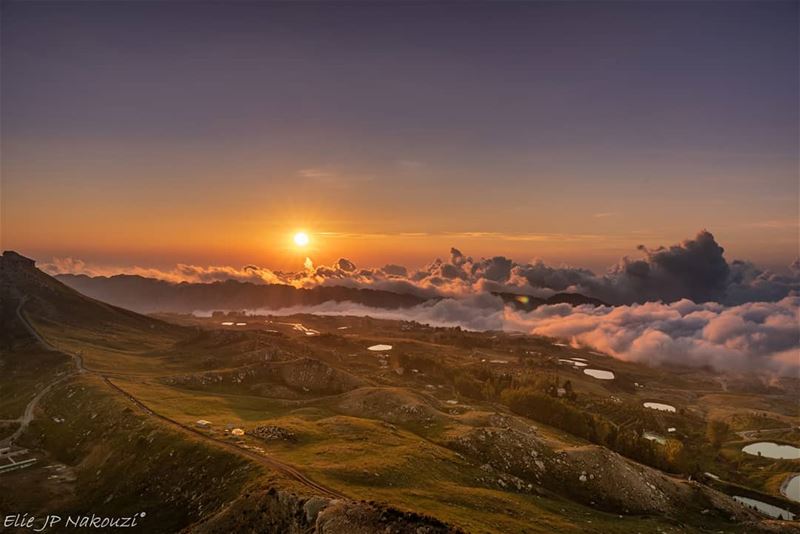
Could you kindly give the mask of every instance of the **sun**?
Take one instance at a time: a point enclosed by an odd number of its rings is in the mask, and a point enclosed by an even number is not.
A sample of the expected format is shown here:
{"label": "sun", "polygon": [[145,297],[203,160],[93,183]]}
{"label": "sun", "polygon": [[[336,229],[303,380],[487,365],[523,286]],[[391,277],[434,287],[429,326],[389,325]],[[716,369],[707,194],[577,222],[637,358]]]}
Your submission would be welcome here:
{"label": "sun", "polygon": [[293,239],[295,244],[299,247],[304,247],[309,244],[309,236],[304,232],[299,232],[294,235]]}

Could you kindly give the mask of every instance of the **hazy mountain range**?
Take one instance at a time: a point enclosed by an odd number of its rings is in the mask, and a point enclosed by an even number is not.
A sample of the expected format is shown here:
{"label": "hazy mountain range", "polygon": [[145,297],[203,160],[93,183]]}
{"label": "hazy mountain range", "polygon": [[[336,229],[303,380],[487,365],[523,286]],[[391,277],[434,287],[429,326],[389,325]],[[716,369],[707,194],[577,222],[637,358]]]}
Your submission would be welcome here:
{"label": "hazy mountain range", "polygon": [[[390,309],[407,308],[442,298],[428,299],[414,295],[383,290],[354,288],[339,286],[321,286],[305,289],[279,284],[258,284],[233,280],[209,283],[176,283],[134,275],[96,276],[63,274],[55,276],[58,280],[84,294],[93,298],[142,313],[164,312],[189,313],[196,311],[225,310],[279,309],[300,306],[311,306],[329,302],[350,302],[376,308]],[[508,304],[522,310],[530,310],[544,304],[568,303],[574,306],[582,304],[603,305],[603,301],[578,294],[560,293],[545,299],[531,296],[508,293],[493,293]]]}

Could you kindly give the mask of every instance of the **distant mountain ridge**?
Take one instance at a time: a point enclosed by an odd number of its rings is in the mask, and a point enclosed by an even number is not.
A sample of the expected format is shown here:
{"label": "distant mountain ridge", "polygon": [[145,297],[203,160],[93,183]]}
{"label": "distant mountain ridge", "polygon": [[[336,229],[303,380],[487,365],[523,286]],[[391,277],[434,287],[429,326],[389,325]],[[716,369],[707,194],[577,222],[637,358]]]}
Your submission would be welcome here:
{"label": "distant mountain ridge", "polygon": [[[134,275],[117,275],[109,277],[68,274],[54,276],[64,284],[90,297],[141,313],[167,312],[180,313],[190,313],[196,311],[260,309],[278,309],[297,306],[311,306],[329,302],[350,302],[376,308],[391,309],[408,308],[427,302],[425,298],[414,295],[375,289],[338,286],[320,286],[308,289],[303,289],[281,284],[257,284],[232,280],[209,283],[176,283]],[[565,302],[573,306],[585,304],[606,305],[601,301],[578,294],[560,293],[546,299],[508,293],[494,293],[510,305],[522,310],[529,311],[541,305],[554,304]]]}
{"label": "distant mountain ridge", "polygon": [[391,309],[406,308],[420,304],[426,300],[415,295],[395,293],[381,290],[353,288],[340,286],[320,286],[309,289],[296,288],[288,285],[272,284],[263,285],[233,280],[209,283],[176,283],[134,275],[117,275],[109,277],[92,277],[84,275],[62,274],[55,276],[59,281],[88,296],[141,313],[165,312],[190,313],[194,311],[260,309],[277,309],[298,306],[312,306],[332,301],[337,302],[349,301],[371,307]]}

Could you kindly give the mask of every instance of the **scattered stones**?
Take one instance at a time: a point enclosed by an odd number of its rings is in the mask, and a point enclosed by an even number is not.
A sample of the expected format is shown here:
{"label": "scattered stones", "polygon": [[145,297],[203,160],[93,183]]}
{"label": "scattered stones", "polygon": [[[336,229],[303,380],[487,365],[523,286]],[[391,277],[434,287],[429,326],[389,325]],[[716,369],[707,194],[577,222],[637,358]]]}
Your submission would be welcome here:
{"label": "scattered stones", "polygon": [[276,426],[266,425],[264,426],[260,426],[248,431],[248,434],[266,441],[275,440],[288,441],[293,442],[297,441],[297,436],[292,432],[286,429]]}

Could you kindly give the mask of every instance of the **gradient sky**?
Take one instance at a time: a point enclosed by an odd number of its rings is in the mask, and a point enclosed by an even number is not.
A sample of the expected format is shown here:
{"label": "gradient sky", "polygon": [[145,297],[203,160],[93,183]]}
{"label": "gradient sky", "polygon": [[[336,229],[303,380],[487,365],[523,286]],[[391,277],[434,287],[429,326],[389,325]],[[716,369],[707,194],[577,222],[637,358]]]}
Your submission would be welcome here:
{"label": "gradient sky", "polygon": [[[788,265],[798,254],[798,2],[398,3],[2,2],[2,246],[43,260],[64,255],[109,265],[256,264],[279,269],[299,268],[307,253],[319,264],[343,256],[365,266],[389,262],[418,265],[456,246],[474,256],[505,254],[521,261],[536,258],[602,269],[641,243],[652,247],[676,242],[708,227],[733,258],[748,259],[775,269]],[[311,252],[292,249],[289,237],[299,228],[312,233]]]}

